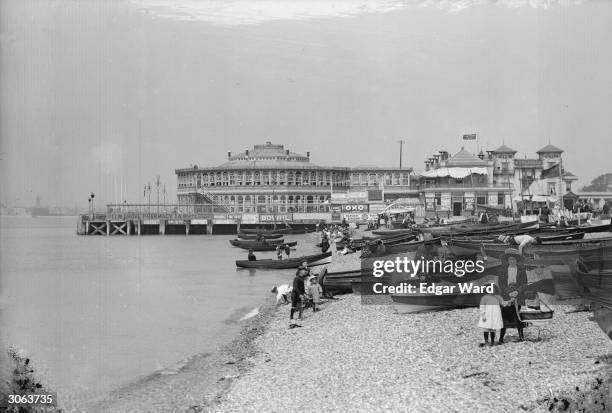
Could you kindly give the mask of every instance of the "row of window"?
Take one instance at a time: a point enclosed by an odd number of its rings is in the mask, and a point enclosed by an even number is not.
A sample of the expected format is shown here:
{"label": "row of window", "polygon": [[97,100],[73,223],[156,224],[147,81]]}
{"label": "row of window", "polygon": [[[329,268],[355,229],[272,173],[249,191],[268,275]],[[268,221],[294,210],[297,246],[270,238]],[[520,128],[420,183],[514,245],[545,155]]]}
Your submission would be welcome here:
{"label": "row of window", "polygon": [[[464,205],[473,203],[475,199],[477,205],[485,205],[489,203],[488,199],[488,195],[485,193],[475,194],[475,197],[467,197],[460,195],[452,194],[452,202],[462,202]],[[505,194],[500,191],[497,195],[497,205],[504,205],[505,201]],[[434,205],[441,206],[442,193],[434,193]]]}
{"label": "row of window", "polygon": [[226,172],[178,175],[178,188],[192,187],[221,186],[279,186],[289,185],[294,186],[330,186],[333,178],[333,186],[347,186],[350,180],[351,185],[379,186],[381,182],[388,186],[399,185],[408,186],[410,182],[410,173],[392,173],[388,174],[366,173],[357,173],[348,175],[326,172],[296,172],[290,171],[264,172],[257,171],[253,172]]}

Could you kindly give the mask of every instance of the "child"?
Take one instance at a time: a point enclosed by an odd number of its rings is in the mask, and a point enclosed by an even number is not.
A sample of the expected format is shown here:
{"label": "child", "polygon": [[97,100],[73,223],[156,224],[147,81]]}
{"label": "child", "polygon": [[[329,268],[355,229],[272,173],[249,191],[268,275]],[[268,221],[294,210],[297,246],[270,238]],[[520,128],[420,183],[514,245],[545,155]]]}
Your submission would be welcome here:
{"label": "child", "polygon": [[283,258],[283,245],[278,245],[276,249],[277,255],[278,260],[282,260]]}
{"label": "child", "polygon": [[308,289],[309,294],[312,300],[313,312],[319,311],[318,310],[317,305],[320,304],[320,297],[322,293],[322,289],[320,285],[318,284],[318,280],[317,276],[313,276],[310,282],[310,285]]}
{"label": "child", "polygon": [[493,294],[486,294],[481,298],[480,305],[480,316],[478,326],[484,330],[484,343],[480,343],[480,348],[486,345],[490,336],[491,337],[490,346],[493,346],[495,342],[495,331],[503,329],[503,321],[502,317],[501,306],[503,303],[503,298],[501,297],[499,287],[495,284]]}

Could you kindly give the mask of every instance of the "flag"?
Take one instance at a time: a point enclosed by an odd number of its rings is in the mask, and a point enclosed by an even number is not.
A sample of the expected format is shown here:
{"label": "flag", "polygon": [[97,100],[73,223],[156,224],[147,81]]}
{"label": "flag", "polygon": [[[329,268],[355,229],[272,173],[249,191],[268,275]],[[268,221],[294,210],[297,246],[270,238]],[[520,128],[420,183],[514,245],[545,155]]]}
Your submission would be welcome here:
{"label": "flag", "polygon": [[463,135],[463,140],[476,140],[477,138],[477,134],[467,134]]}

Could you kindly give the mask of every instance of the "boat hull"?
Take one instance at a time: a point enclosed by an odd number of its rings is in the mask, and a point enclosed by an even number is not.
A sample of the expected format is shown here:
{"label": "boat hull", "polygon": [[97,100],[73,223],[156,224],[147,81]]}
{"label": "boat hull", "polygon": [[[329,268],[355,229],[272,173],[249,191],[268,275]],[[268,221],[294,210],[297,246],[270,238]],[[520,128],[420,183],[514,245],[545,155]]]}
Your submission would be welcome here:
{"label": "boat hull", "polygon": [[303,262],[307,262],[309,266],[313,266],[322,265],[331,262],[331,252],[281,260],[275,260],[269,259],[252,261],[244,260],[236,260],[236,266],[242,268],[276,269],[283,269],[298,268]]}

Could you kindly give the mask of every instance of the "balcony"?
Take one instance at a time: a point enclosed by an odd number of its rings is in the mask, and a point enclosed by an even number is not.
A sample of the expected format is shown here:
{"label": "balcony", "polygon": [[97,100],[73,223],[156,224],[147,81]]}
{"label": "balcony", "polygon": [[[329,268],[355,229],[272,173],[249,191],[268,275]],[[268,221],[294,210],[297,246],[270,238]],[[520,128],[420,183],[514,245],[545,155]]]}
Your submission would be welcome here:
{"label": "balcony", "polygon": [[456,189],[488,189],[509,190],[513,190],[513,183],[508,183],[500,184],[472,182],[452,183],[442,183],[438,182],[432,183],[425,183],[425,182],[421,184],[420,189],[422,190],[443,189],[447,189],[451,190]]}

